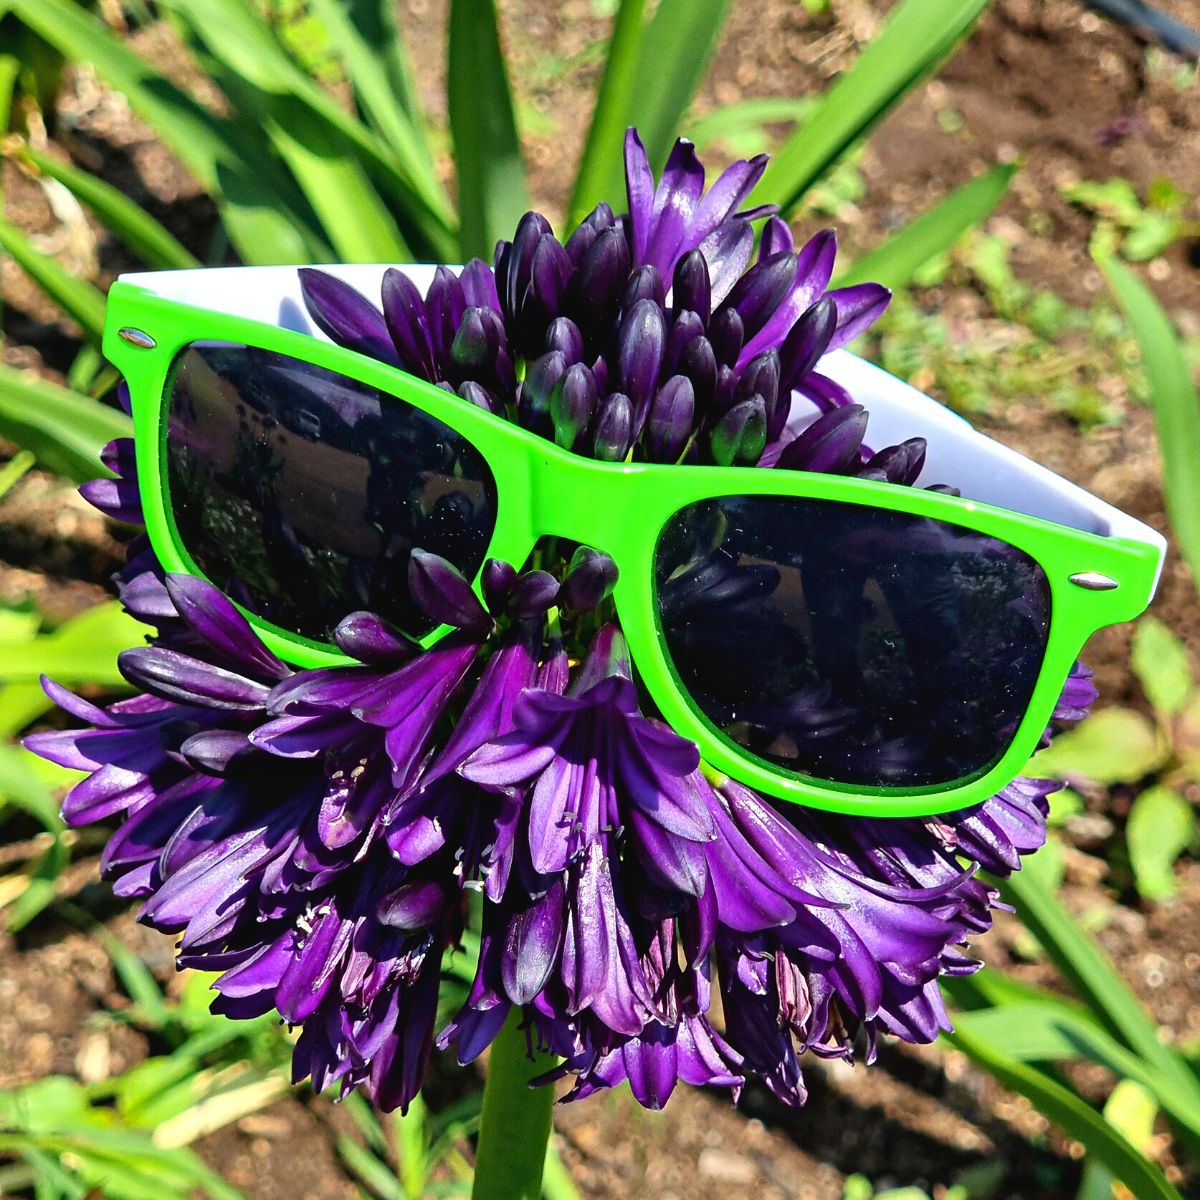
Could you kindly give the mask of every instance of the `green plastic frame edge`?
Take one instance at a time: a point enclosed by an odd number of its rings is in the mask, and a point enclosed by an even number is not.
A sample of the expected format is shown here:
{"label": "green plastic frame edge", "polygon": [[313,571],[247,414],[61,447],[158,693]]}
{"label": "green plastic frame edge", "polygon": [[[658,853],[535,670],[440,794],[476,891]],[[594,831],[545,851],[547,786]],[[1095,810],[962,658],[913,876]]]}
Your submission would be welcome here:
{"label": "green plastic frame edge", "polygon": [[[138,480],[150,542],[165,571],[201,575],[177,539],[160,462],[165,384],[175,356],[190,342],[208,340],[241,343],[294,357],[348,376],[412,404],[458,431],[482,453],[496,478],[498,522],[486,555],[521,566],[540,537],[553,534],[608,552],[620,569],[614,600],[636,670],[663,717],[678,734],[695,742],[707,766],[775,798],[823,810],[877,817],[911,817],[950,812],[984,801],[1014,780],[1036,749],[1068,675],[1088,636],[1103,627],[1132,619],[1149,604],[1159,564],[1155,547],[1127,539],[1104,537],[970,500],[898,485],[823,474],[740,468],[602,463],[573,453],[386,364],[303,333],[163,299],[136,285],[116,282],[109,293],[104,351],[129,384],[137,446],[155,450],[137,455]],[[693,706],[672,672],[656,614],[653,563],[656,539],[668,519],[684,505],[720,496],[761,494],[862,504],[950,522],[1008,542],[1034,558],[1044,569],[1051,589],[1051,621],[1045,657],[1030,703],[1008,749],[992,766],[972,778],[937,788],[886,788],[836,784],[785,773],[746,753],[716,730]],[[259,636],[274,653],[300,667],[339,665],[350,661],[336,650],[290,634],[242,610]],[[1098,572],[1118,582],[1113,590],[1092,592],[1070,582],[1072,574]],[[126,327],[148,334],[154,345],[133,346],[117,334]],[[444,627],[422,641],[429,645],[449,630]]]}

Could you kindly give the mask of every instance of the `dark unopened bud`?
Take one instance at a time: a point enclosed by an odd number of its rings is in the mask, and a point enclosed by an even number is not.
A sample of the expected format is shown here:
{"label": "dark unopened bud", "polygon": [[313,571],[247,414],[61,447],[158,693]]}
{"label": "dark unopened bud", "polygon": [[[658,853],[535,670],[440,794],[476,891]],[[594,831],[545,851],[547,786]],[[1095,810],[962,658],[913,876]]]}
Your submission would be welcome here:
{"label": "dark unopened bud", "polygon": [[481,575],[481,582],[486,604],[491,612],[497,614],[503,611],[512,595],[516,586],[518,576],[515,568],[507,562],[490,557],[485,563]]}
{"label": "dark unopened bud", "polygon": [[371,612],[355,612],[342,619],[335,629],[333,635],[335,643],[346,654],[364,663],[377,664],[397,664],[413,656],[418,647],[388,626],[381,618]]}
{"label": "dark unopened bud", "polygon": [[697,313],[703,323],[707,324],[711,308],[711,290],[708,266],[703,254],[697,249],[693,249],[683,256],[676,265],[673,278],[672,303],[677,312],[683,308]]}
{"label": "dark unopened bud", "polygon": [[780,349],[780,378],[788,389],[798,386],[803,377],[810,372],[827,349],[836,327],[837,310],[835,301],[826,295],[812,305],[796,322],[788,333]]}
{"label": "dark unopened bud", "polygon": [[926,442],[924,438],[915,437],[897,445],[884,448],[870,458],[859,473],[860,477],[869,472],[880,472],[887,481],[908,486],[914,485],[924,465],[926,454]]}
{"label": "dark unopened bud", "polygon": [[851,404],[833,410],[818,418],[781,452],[777,467],[785,469],[807,470],[830,474],[847,474],[859,465],[861,444],[867,428],[868,414],[861,405]]}
{"label": "dark unopened bud", "polygon": [[503,405],[500,400],[481,384],[474,380],[466,380],[458,387],[458,396],[480,408],[498,415],[503,413]]}
{"label": "dark unopened bud", "polygon": [[551,415],[556,443],[569,450],[576,448],[594,416],[598,398],[596,384],[590,370],[581,364],[575,364],[569,368],[555,386],[551,394]]}
{"label": "dark unopened bud", "polygon": [[515,326],[523,302],[530,283],[534,253],[542,237],[551,234],[551,227],[542,215],[532,211],[524,214],[520,220],[511,245],[503,242],[498,248],[496,268],[497,287],[504,315]]}
{"label": "dark unopened bud", "polygon": [[777,353],[772,349],[755,356],[742,371],[735,392],[735,399],[740,402],[756,394],[762,396],[767,410],[769,431],[776,411],[780,392],[779,381],[779,361]]}
{"label": "dark unopened bud", "polygon": [[581,546],[575,551],[557,596],[557,602],[560,607],[571,612],[582,612],[594,609],[610,595],[616,582],[618,574],[617,566],[610,556],[587,547]]}
{"label": "dark unopened bud", "polygon": [[686,375],[692,381],[698,410],[705,413],[711,405],[717,380],[718,365],[712,346],[707,337],[699,337],[694,339],[685,346],[676,369],[678,373]]}
{"label": "dark unopened bud", "polygon": [[735,405],[724,415],[714,428],[710,437],[710,448],[714,461],[720,466],[743,465],[753,465],[761,457],[766,444],[766,408],[761,397],[756,396]]}
{"label": "dark unopened bud", "polygon": [[500,307],[495,275],[491,267],[481,259],[473,257],[462,270],[460,278],[466,303],[470,306],[491,309],[499,313]]}
{"label": "dark unopened bud", "polygon": [[492,627],[491,619],[463,574],[447,560],[438,555],[414,548],[410,557],[408,574],[410,593],[419,607],[434,620],[451,625],[473,634],[486,634]]}
{"label": "dark unopened bud", "polygon": [[565,247],[573,263],[578,266],[586,252],[603,230],[612,227],[615,223],[615,218],[611,208],[607,203],[602,201],[583,220],[567,241]]}
{"label": "dark unopened bud", "polygon": [[618,351],[619,383],[622,390],[632,401],[634,412],[634,433],[639,432],[644,422],[658,379],[665,347],[666,332],[663,311],[660,305],[649,299],[638,301],[626,314],[618,335]]}
{"label": "dark unopened bud", "polygon": [[962,494],[960,489],[951,485],[943,484],[934,484],[929,486],[924,490],[955,497],[960,497]]}
{"label": "dark unopened bud", "polygon": [[559,588],[558,581],[549,572],[537,570],[524,573],[520,576],[514,589],[510,606],[514,616],[521,619],[540,618],[556,601]]}
{"label": "dark unopened bud", "polygon": [[593,454],[598,460],[614,462],[624,460],[632,443],[632,405],[628,397],[621,393],[611,393],[601,403],[593,441]]}
{"label": "dark unopened bud", "polygon": [[455,273],[445,266],[437,266],[425,300],[426,315],[436,362],[445,362],[450,356],[457,329],[466,311],[467,303],[461,281]]}
{"label": "dark unopened bud", "polygon": [[713,424],[732,408],[736,402],[736,393],[737,375],[733,368],[722,363],[717,369],[715,384],[708,412],[706,417],[709,424]]}
{"label": "dark unopened bud", "polygon": [[622,293],[621,308],[626,312],[641,300],[650,300],[660,307],[664,305],[666,290],[661,274],[653,264],[645,264],[636,268],[631,274]]}
{"label": "dark unopened bud", "polygon": [[718,362],[733,366],[736,362],[745,340],[745,329],[740,315],[735,308],[725,307],[714,314],[708,325],[708,337]]}
{"label": "dark unopened bud", "polygon": [[[490,309],[466,308],[451,347],[450,356],[454,364],[466,372],[481,372],[490,370],[499,348],[499,336],[502,332],[502,327],[498,328],[499,317]],[[495,322],[486,318],[488,313],[497,318]]]}
{"label": "dark unopened bud", "polygon": [[548,328],[545,345],[545,352],[561,351],[568,366],[584,361],[584,341],[578,326],[567,317],[558,317],[553,320]]}
{"label": "dark unopened bud", "polygon": [[647,451],[651,461],[672,463],[678,460],[693,430],[695,419],[695,397],[692,383],[686,376],[678,375],[667,380],[659,389],[652,402],[647,424]]}
{"label": "dark unopened bud", "polygon": [[555,351],[544,355],[530,363],[521,386],[518,410],[519,422],[528,429],[541,434],[550,432],[550,402],[553,389],[566,370],[566,362],[561,352]]}
{"label": "dark unopened bud", "polygon": [[572,311],[581,325],[592,328],[602,325],[612,317],[629,273],[629,250],[624,234],[619,228],[611,227],[601,232],[587,251],[572,281],[570,302]]}
{"label": "dark unopened bud", "polygon": [[684,349],[691,341],[704,335],[704,325],[697,313],[687,310],[678,310],[669,330],[664,354],[663,371],[667,373],[675,373]]}
{"label": "dark unopened bud", "polygon": [[404,369],[429,381],[436,381],[437,377],[423,299],[415,285],[404,273],[394,268],[390,268],[385,272],[381,287],[383,310],[387,327]]}
{"label": "dark unopened bud", "polygon": [[737,310],[741,318],[746,336],[754,336],[779,306],[795,282],[796,276],[796,254],[787,252],[770,257],[750,268],[735,284],[722,308]]}

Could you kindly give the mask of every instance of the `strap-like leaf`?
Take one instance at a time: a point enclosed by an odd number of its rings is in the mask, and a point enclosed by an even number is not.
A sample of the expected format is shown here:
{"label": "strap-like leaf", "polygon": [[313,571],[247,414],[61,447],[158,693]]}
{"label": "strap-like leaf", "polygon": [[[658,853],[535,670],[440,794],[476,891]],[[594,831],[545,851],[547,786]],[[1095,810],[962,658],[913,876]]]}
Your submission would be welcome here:
{"label": "strap-like leaf", "polygon": [[501,48],[494,0],[451,0],[449,29],[448,104],[458,178],[462,257],[490,257],[497,239],[510,237],[529,204],[524,167],[506,67]]}
{"label": "strap-like leaf", "polygon": [[211,114],[130,49],[114,33],[84,9],[68,0],[8,0],[12,12],[68,59],[91,64],[103,80],[126,97],[133,109],[149,124],[216,200],[231,241],[247,263],[310,263],[331,257],[304,199],[271,153],[264,137],[253,138],[247,128]]}
{"label": "strap-like leaf", "polygon": [[645,0],[621,0],[615,19],[593,114],[568,210],[567,231],[573,230],[595,205],[602,200],[619,206],[623,175],[623,132],[630,121],[631,105],[637,73]]}
{"label": "strap-like leaf", "polygon": [[998,166],[956,189],[940,202],[889,237],[885,242],[859,258],[837,281],[840,286],[872,281],[896,289],[906,286],[917,270],[936,255],[947,252],[963,234],[981,224],[997,206],[1008,188],[1016,169],[1015,163]]}
{"label": "strap-like leaf", "polygon": [[124,414],[92,398],[59,386],[32,374],[0,365],[0,435],[33,452],[42,466],[81,483],[100,475],[99,454],[103,447],[114,438],[132,436],[132,423]]}
{"label": "strap-like leaf", "polygon": [[23,144],[13,152],[16,157],[35,167],[43,174],[61,183],[82,203],[92,210],[107,228],[150,267],[158,269],[182,269],[198,267],[200,263],[163,225],[116,188],[94,175],[64,163],[27,144]]}
{"label": "strap-like leaf", "polygon": [[661,0],[642,39],[636,67],[637,88],[632,100],[629,123],[637,126],[652,168],[657,171],[663,164],[700,83],[704,77],[729,8],[729,0]]}
{"label": "strap-like leaf", "polygon": [[102,293],[90,283],[71,274],[54,258],[37,249],[26,234],[8,221],[0,219],[0,247],[18,263],[54,302],[81,325],[86,337],[98,344],[102,338],[104,319],[104,299]]}
{"label": "strap-like leaf", "polygon": [[1123,264],[1111,256],[1097,254],[1096,259],[1139,344],[1162,457],[1166,507],[1176,541],[1196,583],[1200,587],[1200,397],[1173,326],[1152,292]]}
{"label": "strap-like leaf", "polygon": [[773,159],[755,197],[758,202],[776,202],[786,211],[793,207],[813,183],[949,53],[987,5],[988,0],[904,0],[892,12],[882,32],[826,93],[803,126],[789,139]]}

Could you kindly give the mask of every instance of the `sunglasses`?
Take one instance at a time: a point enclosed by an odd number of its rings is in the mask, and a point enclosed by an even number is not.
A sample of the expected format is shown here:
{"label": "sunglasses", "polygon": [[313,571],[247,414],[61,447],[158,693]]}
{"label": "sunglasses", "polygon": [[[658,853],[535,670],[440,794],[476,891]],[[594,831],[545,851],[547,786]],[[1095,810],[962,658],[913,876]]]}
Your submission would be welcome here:
{"label": "sunglasses", "polygon": [[[131,389],[140,486],[149,538],[164,569],[205,577],[235,600],[268,648],[301,668],[346,663],[330,632],[348,612],[370,608],[426,647],[450,630],[432,627],[407,590],[407,563],[413,547],[443,555],[475,583],[488,557],[522,565],[542,536],[557,536],[609,553],[620,569],[613,599],[639,677],[665,720],[717,770],[770,796],[828,810],[877,816],[928,816],[980,803],[1013,780],[1036,749],[1083,643],[1097,629],[1138,616],[1153,595],[1166,547],[1162,535],[984,435],[925,395],[845,351],[826,356],[821,367],[868,409],[876,446],[920,435],[929,441],[924,478],[960,488],[965,497],[871,480],[776,469],[607,463],[581,457],[394,367],[334,344],[313,330],[304,310],[295,267],[140,273],[123,277],[109,293],[104,349]],[[324,267],[367,295],[377,295],[383,267]],[[417,287],[427,286],[433,268],[411,268]]]}

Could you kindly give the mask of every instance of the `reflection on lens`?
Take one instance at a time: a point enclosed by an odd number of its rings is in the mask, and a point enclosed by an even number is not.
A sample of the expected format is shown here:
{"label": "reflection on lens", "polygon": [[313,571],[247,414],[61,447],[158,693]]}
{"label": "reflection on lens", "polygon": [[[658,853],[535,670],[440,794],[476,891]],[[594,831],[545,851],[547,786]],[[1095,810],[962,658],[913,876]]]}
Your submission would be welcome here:
{"label": "reflection on lens", "polygon": [[421,548],[449,559],[470,578],[479,570],[495,524],[495,481],[478,451],[453,430],[401,400],[336,373],[283,355],[227,343],[194,343],[175,360],[169,385],[165,468],[171,508],[182,544],[204,575],[253,612],[286,629],[323,641],[349,612],[367,608],[391,620],[412,636],[428,632],[433,624],[413,603],[406,582],[411,549]]}
{"label": "reflection on lens", "polygon": [[1011,545],[950,523],[851,504],[805,499],[741,496],[706,500],[677,512],[659,538],[655,567],[659,614],[667,651],[682,685],[704,717],[740,748],[789,771],[831,782],[896,787],[948,784],[992,766],[1008,747],[1032,694],[1045,651],[1050,615],[1050,587],[1038,563]]}

